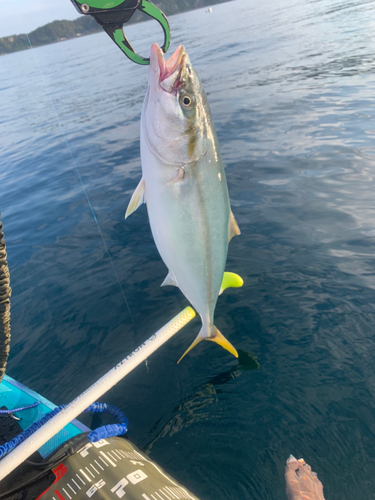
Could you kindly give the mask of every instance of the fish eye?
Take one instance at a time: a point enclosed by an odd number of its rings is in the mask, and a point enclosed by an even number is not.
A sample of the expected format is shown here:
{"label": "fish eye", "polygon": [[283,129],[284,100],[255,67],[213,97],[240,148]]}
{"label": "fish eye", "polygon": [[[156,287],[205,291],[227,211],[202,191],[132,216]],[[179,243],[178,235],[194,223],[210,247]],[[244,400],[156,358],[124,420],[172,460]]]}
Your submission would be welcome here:
{"label": "fish eye", "polygon": [[186,92],[180,95],[180,102],[181,106],[185,109],[191,109],[194,103],[194,99],[192,95]]}

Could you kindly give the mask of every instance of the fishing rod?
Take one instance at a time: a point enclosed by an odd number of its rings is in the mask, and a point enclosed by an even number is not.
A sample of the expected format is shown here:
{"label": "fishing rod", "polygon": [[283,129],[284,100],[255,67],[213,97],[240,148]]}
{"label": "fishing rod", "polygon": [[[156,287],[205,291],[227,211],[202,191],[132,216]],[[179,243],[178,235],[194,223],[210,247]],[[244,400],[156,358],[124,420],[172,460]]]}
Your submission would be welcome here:
{"label": "fishing rod", "polygon": [[[145,341],[137,348],[116,365],[46,423],[0,461],[0,481],[9,474],[75,418],[144,361],[195,317],[196,313],[192,307],[188,306],[173,318],[164,326]],[[243,283],[242,278],[234,273],[225,272],[221,287],[223,291],[230,287],[234,288],[241,287]]]}

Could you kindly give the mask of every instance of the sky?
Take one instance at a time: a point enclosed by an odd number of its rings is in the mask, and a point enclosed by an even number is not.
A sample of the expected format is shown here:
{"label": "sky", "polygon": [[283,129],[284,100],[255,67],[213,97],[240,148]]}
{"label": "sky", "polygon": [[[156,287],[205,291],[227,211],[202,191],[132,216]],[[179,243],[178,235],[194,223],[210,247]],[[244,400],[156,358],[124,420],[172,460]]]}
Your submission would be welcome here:
{"label": "sky", "polygon": [[59,20],[63,19],[72,20],[78,18],[79,14],[70,0],[0,0],[0,37],[30,32],[37,28],[55,20]]}

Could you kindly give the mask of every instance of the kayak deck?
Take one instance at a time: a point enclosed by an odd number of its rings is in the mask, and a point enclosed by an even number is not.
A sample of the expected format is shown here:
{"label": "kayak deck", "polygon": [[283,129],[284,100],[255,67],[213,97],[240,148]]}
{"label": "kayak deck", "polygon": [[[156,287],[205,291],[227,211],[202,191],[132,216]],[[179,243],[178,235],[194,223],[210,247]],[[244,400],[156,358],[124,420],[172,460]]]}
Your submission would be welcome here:
{"label": "kayak deck", "polygon": [[[0,397],[1,405],[9,410],[26,406],[39,402],[38,406],[18,412],[13,415],[20,419],[18,422],[23,431],[35,422],[39,420],[56,407],[53,403],[9,376],[5,375],[0,387]],[[69,439],[81,433],[90,431],[91,430],[77,420],[74,420],[67,425],[52,438],[48,441],[38,450],[43,458],[49,455],[62,444]]]}

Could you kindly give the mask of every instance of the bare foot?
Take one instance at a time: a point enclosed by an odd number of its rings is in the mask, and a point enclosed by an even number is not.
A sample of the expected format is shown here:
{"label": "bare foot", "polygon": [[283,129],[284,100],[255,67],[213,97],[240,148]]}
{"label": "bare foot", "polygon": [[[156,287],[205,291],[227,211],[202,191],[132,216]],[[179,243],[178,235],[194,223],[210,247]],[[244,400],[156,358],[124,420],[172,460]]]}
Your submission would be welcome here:
{"label": "bare foot", "polygon": [[311,471],[311,468],[302,458],[298,460],[291,454],[286,463],[285,475],[286,481],[286,489],[288,500],[325,500],[323,494],[323,485],[319,480],[316,473]]}

